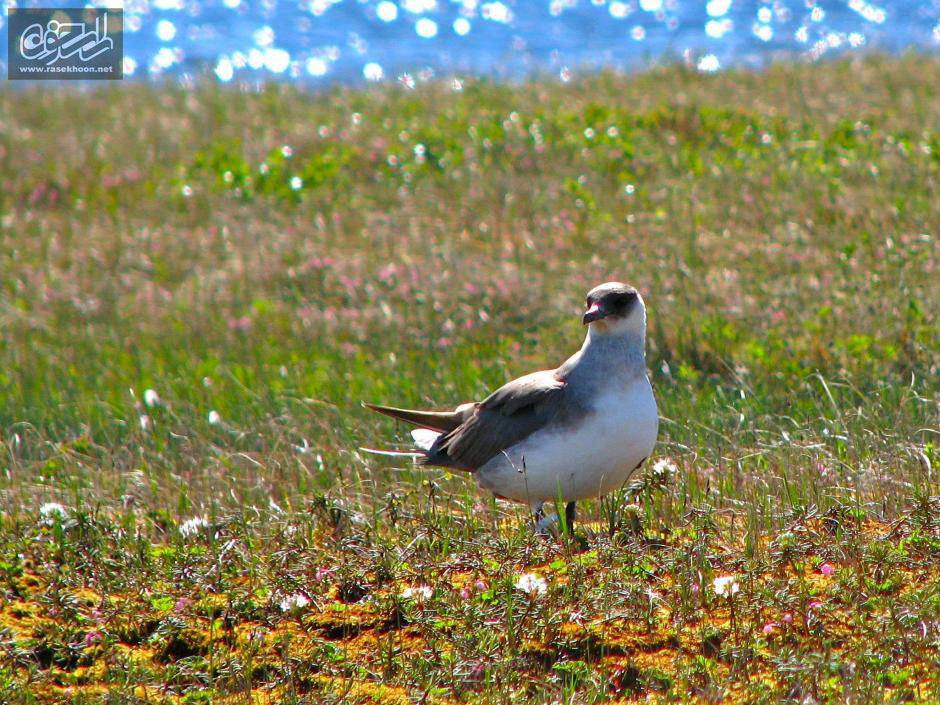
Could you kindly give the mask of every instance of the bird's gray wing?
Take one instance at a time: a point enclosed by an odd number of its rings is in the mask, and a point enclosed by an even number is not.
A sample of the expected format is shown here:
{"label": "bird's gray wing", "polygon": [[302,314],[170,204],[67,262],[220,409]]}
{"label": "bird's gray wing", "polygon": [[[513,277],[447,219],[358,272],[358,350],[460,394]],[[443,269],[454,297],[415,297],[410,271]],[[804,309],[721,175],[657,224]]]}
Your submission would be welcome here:
{"label": "bird's gray wing", "polygon": [[470,470],[475,470],[501,452],[517,444],[549,422],[559,411],[564,401],[566,383],[557,377],[555,370],[545,370],[526,375],[506,384],[477,405],[475,409],[462,424],[453,430],[440,436],[430,449],[423,463]]}

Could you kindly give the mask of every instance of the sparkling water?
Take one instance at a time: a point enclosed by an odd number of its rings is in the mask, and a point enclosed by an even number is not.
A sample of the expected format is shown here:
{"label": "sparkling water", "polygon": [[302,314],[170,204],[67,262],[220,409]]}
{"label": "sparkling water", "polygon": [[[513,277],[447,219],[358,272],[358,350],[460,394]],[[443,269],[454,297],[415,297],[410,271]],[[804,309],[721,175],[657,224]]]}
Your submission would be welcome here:
{"label": "sparkling water", "polygon": [[[940,47],[940,0],[900,0],[878,4],[878,0],[777,0],[772,2],[657,0],[128,0],[125,4],[125,75],[136,77],[185,76],[204,71],[223,81],[272,77],[324,85],[332,82],[397,79],[407,82],[453,73],[474,73],[516,78],[540,71],[566,78],[574,71],[608,66],[628,70],[659,61],[683,61],[705,72],[733,65],[761,65],[778,57],[800,57],[812,60],[844,52],[874,49],[895,52],[910,48],[935,53]],[[5,27],[0,40],[6,49]]]}

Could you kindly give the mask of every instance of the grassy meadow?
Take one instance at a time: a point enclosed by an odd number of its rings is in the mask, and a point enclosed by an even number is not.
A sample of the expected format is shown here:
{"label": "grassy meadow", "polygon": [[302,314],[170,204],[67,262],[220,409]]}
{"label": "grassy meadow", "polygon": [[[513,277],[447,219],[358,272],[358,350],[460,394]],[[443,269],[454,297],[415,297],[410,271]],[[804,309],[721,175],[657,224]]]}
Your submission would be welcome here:
{"label": "grassy meadow", "polygon": [[[937,703],[940,692],[940,59],[876,57],[704,75],[679,67],[508,84],[468,78],[304,92],[291,86],[146,85],[0,91],[0,703],[777,703]],[[645,474],[616,496],[582,505],[575,537],[534,537],[525,508],[494,501],[465,478],[364,455],[360,446],[405,447],[406,428],[360,407],[360,400],[440,408],[478,397],[520,374],[558,364],[581,344],[583,295],[609,278],[637,284],[649,308],[648,362],[662,417],[659,444]]]}

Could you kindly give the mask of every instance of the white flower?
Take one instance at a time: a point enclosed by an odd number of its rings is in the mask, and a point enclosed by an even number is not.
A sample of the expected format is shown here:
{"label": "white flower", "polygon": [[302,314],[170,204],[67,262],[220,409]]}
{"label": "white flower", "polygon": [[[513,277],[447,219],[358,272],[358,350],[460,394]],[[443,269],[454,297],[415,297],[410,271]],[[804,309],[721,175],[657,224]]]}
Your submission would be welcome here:
{"label": "white flower", "polygon": [[218,412],[214,410],[210,410],[208,416],[208,420],[209,424],[213,425],[217,425],[221,423],[221,417]]}
{"label": "white flower", "polygon": [[180,525],[179,530],[182,536],[187,538],[209,527],[207,519],[203,516],[198,517],[194,517],[185,521]]}
{"label": "white flower", "polygon": [[151,424],[151,419],[149,415],[141,415],[139,419],[140,426],[141,430],[146,431],[150,430]]}
{"label": "white flower", "polygon": [[653,470],[656,474],[661,474],[668,473],[670,474],[678,472],[678,468],[675,462],[669,458],[661,458],[654,463]]}
{"label": "white flower", "polygon": [[143,396],[144,402],[146,406],[152,408],[160,405],[161,401],[158,394],[155,390],[147,388],[144,392]]}
{"label": "white flower", "polygon": [[536,574],[528,573],[519,577],[515,583],[515,587],[530,595],[543,595],[547,590],[547,584],[545,580]]}
{"label": "white flower", "polygon": [[422,585],[423,586],[409,587],[402,591],[401,597],[405,599],[411,599],[417,602],[422,602],[431,598],[433,591],[430,587]]}
{"label": "white flower", "polygon": [[713,585],[716,595],[723,597],[730,597],[739,592],[739,585],[733,576],[721,576],[714,578]]}
{"label": "white flower", "polygon": [[279,606],[282,611],[286,612],[304,607],[310,603],[309,599],[304,595],[300,593],[296,593],[283,597],[279,602]]}
{"label": "white flower", "polygon": [[57,518],[61,520],[68,518],[68,510],[64,505],[54,502],[49,502],[42,504],[39,510],[40,516],[47,522],[51,522],[52,520]]}

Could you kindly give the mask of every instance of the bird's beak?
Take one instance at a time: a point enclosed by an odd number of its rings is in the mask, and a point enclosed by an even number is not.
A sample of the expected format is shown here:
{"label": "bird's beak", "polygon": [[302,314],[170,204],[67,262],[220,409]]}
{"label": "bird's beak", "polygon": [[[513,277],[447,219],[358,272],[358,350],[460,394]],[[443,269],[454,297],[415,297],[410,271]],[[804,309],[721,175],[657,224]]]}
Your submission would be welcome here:
{"label": "bird's beak", "polygon": [[593,321],[601,319],[607,316],[607,312],[597,303],[595,302],[586,310],[581,321],[585,325]]}

